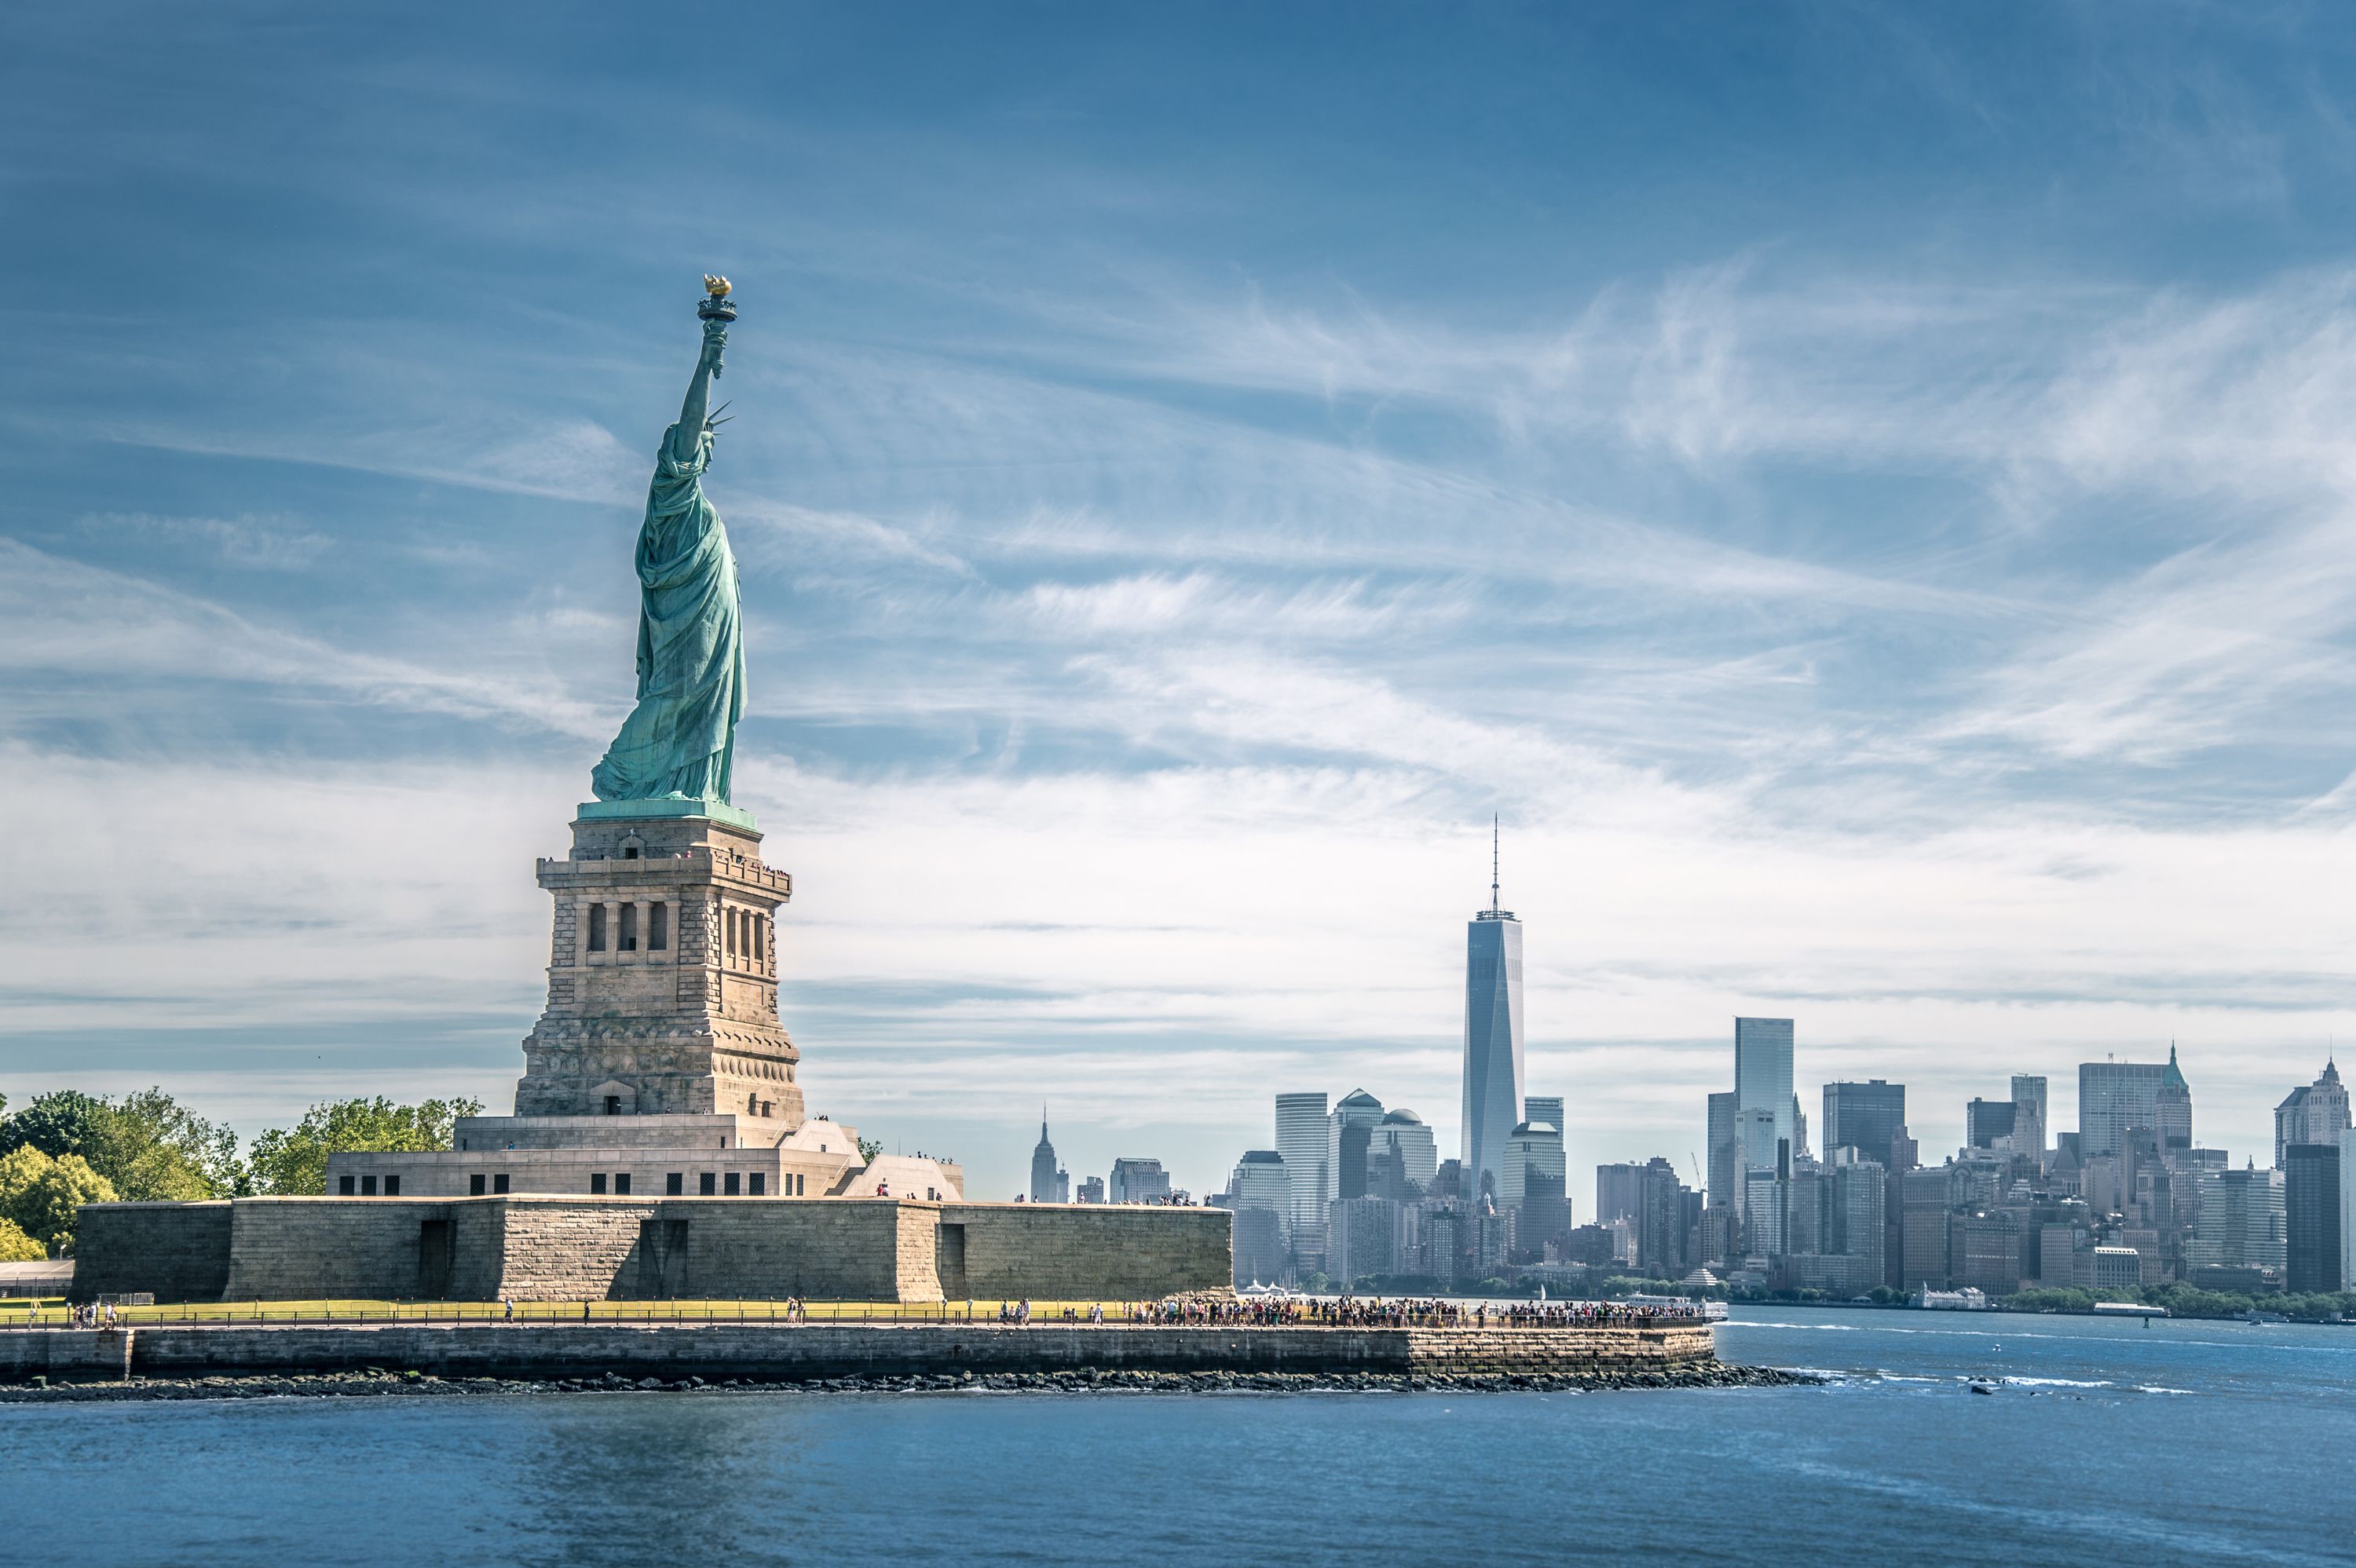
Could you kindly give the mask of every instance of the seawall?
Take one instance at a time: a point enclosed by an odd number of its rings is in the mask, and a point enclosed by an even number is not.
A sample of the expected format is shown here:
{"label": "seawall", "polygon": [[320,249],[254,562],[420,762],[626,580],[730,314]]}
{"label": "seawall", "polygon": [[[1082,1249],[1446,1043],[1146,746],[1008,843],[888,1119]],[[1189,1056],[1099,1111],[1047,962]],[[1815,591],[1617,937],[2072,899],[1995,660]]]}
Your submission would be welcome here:
{"label": "seawall", "polygon": [[466,1323],[330,1326],[163,1325],[122,1330],[34,1329],[0,1332],[0,1381],[342,1372],[371,1368],[455,1377],[568,1378],[617,1373],[635,1378],[745,1377],[775,1381],[1091,1371],[1312,1375],[1591,1377],[1708,1367],[1715,1361],[1713,1337],[1707,1324],[1539,1328],[1012,1327],[994,1324],[550,1324]]}
{"label": "seawall", "polygon": [[74,1299],[146,1292],[166,1302],[341,1299],[522,1301],[809,1298],[936,1303],[977,1297],[1125,1301],[1232,1289],[1231,1214],[1219,1209],[1098,1205],[983,1204],[885,1199],[668,1198],[518,1194],[461,1199],[258,1197],[212,1203],[85,1204],[77,1219]]}

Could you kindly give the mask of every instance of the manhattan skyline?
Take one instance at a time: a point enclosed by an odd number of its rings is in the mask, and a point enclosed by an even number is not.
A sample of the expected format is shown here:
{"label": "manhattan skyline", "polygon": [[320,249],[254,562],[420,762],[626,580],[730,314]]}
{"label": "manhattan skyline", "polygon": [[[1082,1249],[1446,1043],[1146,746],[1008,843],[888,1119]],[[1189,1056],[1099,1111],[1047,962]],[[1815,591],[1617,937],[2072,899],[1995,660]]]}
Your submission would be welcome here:
{"label": "manhattan skyline", "polygon": [[[710,478],[743,559],[752,685],[738,785],[797,891],[778,927],[784,1006],[813,1110],[965,1160],[978,1193],[1015,1191],[1044,1093],[1070,1171],[1150,1155],[1197,1193],[1269,1138],[1271,1093],[1365,1086],[1457,1146],[1464,920],[1499,812],[1526,962],[1526,1083],[1565,1094],[1570,1168],[1699,1150],[1730,1017],[1794,1018],[1802,1110],[1827,1081],[1902,1081],[1925,1148],[1959,1144],[1965,1102],[2040,1073],[2072,1127],[2079,1063],[2184,1057],[2211,1146],[2265,1158],[2274,1104],[2356,1026],[2350,913],[2356,558],[2344,432],[2356,427],[2356,219],[2335,101],[2356,77],[2344,27],[2190,8],[2019,17],[2000,39],[1957,17],[1663,8],[1650,18],[1243,16],[1223,28],[942,15],[923,28],[795,6],[735,19],[725,56],[662,57],[618,9],[556,33],[467,12],[239,31],[157,10],[119,27],[29,12],[0,22],[9,58],[38,64],[0,99],[9,331],[0,335],[0,727],[20,808],[0,1093],[165,1086],[248,1134],[342,1093],[509,1095],[546,930],[528,873],[626,704],[629,538],[643,495],[644,408],[674,379],[675,324],[703,271],[728,272],[749,307],[725,390],[751,409]],[[35,829],[69,803],[112,825],[104,835]]]}

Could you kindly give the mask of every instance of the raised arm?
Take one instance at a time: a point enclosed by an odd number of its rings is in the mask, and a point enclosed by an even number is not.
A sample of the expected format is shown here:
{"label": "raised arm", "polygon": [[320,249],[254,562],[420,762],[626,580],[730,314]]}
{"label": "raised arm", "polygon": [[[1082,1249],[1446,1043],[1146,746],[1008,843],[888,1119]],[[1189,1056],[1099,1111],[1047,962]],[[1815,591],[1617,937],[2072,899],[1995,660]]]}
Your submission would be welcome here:
{"label": "raised arm", "polygon": [[701,355],[684,400],[677,430],[674,456],[682,462],[693,457],[705,432],[710,381],[722,371],[722,358],[726,338],[726,321],[707,318],[703,323],[703,341]]}

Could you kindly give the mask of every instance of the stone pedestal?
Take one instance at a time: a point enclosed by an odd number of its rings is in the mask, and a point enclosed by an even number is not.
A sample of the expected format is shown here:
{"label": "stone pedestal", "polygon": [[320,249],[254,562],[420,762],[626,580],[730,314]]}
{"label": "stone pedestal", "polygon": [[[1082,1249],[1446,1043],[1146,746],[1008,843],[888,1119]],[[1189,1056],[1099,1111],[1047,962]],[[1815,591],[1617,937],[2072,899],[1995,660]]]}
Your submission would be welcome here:
{"label": "stone pedestal", "polygon": [[722,1115],[783,1135],[802,1125],[805,1104],[795,1074],[798,1053],[778,1021],[775,913],[790,896],[790,877],[763,864],[752,816],[735,808],[701,801],[594,802],[580,807],[569,859],[539,860],[538,881],[555,900],[547,1008],[523,1045],[527,1071],[517,1085],[516,1115]]}

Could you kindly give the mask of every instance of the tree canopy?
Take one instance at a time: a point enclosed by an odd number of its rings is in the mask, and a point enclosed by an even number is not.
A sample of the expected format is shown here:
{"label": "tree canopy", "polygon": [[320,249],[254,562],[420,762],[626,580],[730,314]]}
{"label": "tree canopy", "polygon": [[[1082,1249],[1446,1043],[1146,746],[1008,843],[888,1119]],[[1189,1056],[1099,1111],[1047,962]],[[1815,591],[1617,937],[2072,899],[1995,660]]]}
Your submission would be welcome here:
{"label": "tree canopy", "polygon": [[429,1100],[412,1106],[380,1097],[346,1099],[312,1105],[294,1129],[269,1128],[252,1142],[249,1164],[252,1189],[259,1194],[315,1195],[325,1191],[327,1154],[333,1151],[428,1152],[450,1149],[455,1119],[480,1114],[481,1103],[471,1099]]}
{"label": "tree canopy", "polygon": [[157,1086],[113,1100],[67,1089],[37,1095],[24,1110],[0,1121],[0,1152],[28,1147],[52,1158],[78,1156],[126,1200],[195,1200],[232,1196],[245,1189],[234,1132],[198,1115]]}
{"label": "tree canopy", "polygon": [[12,1220],[0,1218],[0,1263],[39,1261],[48,1258],[48,1250],[39,1241],[30,1236]]}
{"label": "tree canopy", "polygon": [[70,1255],[76,1212],[82,1203],[113,1201],[119,1197],[113,1186],[78,1155],[70,1153],[57,1158],[28,1144],[0,1157],[0,1217],[47,1248],[48,1255]]}

